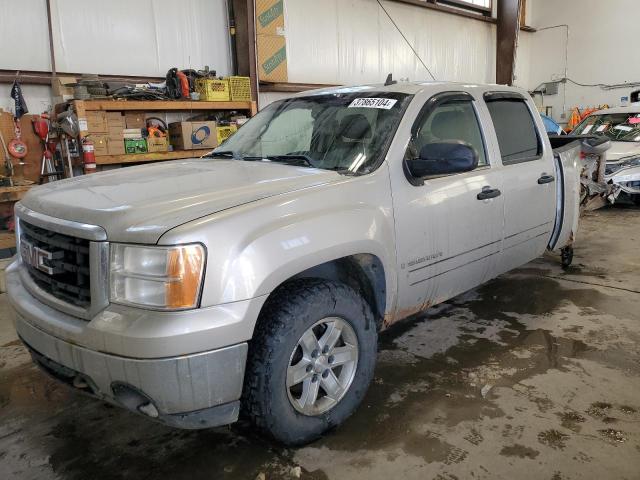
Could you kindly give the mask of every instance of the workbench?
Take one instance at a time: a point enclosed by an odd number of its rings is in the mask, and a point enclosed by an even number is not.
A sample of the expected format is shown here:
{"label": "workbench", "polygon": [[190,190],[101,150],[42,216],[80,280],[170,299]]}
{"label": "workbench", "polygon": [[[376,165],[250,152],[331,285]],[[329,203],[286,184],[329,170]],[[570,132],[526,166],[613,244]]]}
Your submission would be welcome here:
{"label": "workbench", "polygon": [[[130,100],[74,100],[70,102],[74,107],[78,118],[86,117],[86,111],[133,111],[156,112],[190,112],[199,113],[205,111],[240,111],[251,117],[257,113],[257,105],[255,101],[207,101],[173,100],[142,101]],[[96,156],[96,165],[106,165],[136,163],[197,157],[206,153],[212,149],[202,149],[198,150],[176,150],[168,152],[158,152],[152,153]],[[84,137],[90,133],[86,130],[80,130],[80,137]]]}

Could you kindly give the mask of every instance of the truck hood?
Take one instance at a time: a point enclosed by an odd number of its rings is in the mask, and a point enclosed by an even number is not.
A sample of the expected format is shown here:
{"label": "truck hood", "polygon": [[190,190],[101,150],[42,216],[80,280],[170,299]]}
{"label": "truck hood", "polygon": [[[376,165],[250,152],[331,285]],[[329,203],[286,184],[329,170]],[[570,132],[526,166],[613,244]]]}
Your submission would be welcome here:
{"label": "truck hood", "polygon": [[337,172],[266,162],[232,160],[190,159],[121,169],[55,182],[34,188],[20,201],[26,208],[57,218],[104,227],[110,241],[142,243],[156,243],[162,234],[174,227],[207,215],[269,197],[338,181],[342,178]]}
{"label": "truck hood", "polygon": [[640,154],[640,142],[629,142],[611,141],[611,147],[607,150],[606,155],[607,161],[612,162],[616,162],[621,159],[625,157],[636,155]]}

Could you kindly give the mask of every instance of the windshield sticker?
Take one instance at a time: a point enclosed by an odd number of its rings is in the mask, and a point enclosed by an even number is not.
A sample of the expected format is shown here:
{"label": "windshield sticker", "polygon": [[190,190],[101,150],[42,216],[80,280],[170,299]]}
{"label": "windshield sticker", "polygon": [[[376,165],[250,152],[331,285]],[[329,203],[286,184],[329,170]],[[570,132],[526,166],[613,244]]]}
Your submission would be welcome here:
{"label": "windshield sticker", "polygon": [[387,109],[391,109],[395,104],[398,101],[394,99],[382,98],[355,98],[347,108],[366,108]]}
{"label": "windshield sticker", "polygon": [[607,129],[609,125],[607,124],[599,126],[596,130],[597,132],[601,132]]}
{"label": "windshield sticker", "polygon": [[633,128],[628,126],[620,125],[618,125],[614,127],[614,129],[626,131],[630,131],[634,129]]}
{"label": "windshield sticker", "polygon": [[591,130],[593,127],[593,125],[587,125],[584,129],[582,133],[585,134],[586,134],[591,131]]}

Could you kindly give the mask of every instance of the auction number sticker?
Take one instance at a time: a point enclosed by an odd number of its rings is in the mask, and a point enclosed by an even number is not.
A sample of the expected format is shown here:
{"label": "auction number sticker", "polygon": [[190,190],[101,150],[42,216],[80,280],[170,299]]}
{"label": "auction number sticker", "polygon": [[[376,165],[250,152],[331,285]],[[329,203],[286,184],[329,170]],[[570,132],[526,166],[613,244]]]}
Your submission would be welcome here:
{"label": "auction number sticker", "polygon": [[395,104],[398,101],[394,99],[382,98],[355,98],[347,108],[366,108],[387,109],[391,109]]}

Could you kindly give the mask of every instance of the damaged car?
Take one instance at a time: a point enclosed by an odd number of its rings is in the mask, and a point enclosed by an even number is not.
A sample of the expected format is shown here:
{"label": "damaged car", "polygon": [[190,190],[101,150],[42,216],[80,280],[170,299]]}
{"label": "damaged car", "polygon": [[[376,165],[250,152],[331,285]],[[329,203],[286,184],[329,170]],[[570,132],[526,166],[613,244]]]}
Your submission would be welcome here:
{"label": "damaged car", "polygon": [[611,140],[611,146],[607,153],[608,162],[616,162],[633,155],[640,155],[640,106],[611,108],[597,111],[588,116],[571,132],[572,136],[590,135],[603,136]]}
{"label": "damaged car", "polygon": [[620,199],[628,200],[634,203],[635,205],[640,206],[640,155],[627,157],[615,162],[608,162],[606,166],[605,175],[605,179],[611,187],[611,192],[608,199],[613,203]]}

